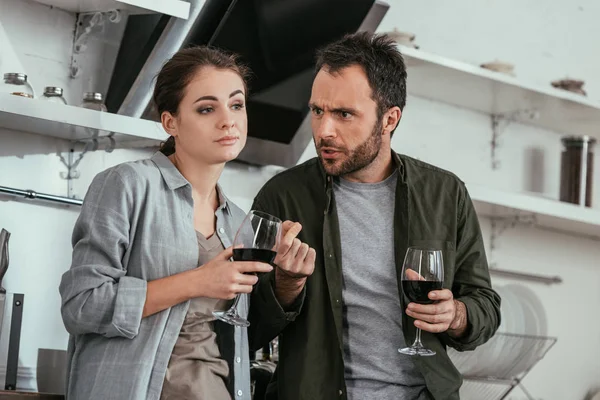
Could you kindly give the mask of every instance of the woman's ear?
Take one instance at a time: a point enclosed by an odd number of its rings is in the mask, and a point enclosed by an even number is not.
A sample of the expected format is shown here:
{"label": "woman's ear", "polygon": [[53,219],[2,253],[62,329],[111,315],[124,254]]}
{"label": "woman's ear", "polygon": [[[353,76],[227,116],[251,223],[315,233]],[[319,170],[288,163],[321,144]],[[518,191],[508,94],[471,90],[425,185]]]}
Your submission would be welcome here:
{"label": "woman's ear", "polygon": [[161,123],[165,131],[170,135],[174,137],[178,135],[177,128],[178,128],[177,119],[174,115],[167,111],[166,111],[161,114]]}

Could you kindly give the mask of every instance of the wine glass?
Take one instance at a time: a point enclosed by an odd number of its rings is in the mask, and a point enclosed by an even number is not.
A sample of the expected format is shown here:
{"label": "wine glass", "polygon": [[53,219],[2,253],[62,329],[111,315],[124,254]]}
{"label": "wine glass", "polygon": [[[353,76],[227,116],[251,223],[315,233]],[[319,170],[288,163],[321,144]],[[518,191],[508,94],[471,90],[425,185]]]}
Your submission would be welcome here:
{"label": "wine glass", "polygon": [[[442,254],[441,250],[416,247],[409,247],[405,256],[402,273],[402,290],[405,296],[412,302],[423,304],[430,304],[434,302],[429,299],[428,295],[430,291],[442,289],[444,273]],[[409,347],[403,348],[398,350],[400,353],[408,355],[431,356],[436,355],[435,351],[425,348],[421,342],[421,329],[417,328],[416,338],[413,344]]]}
{"label": "wine glass", "polygon": [[[246,216],[236,234],[233,245],[233,261],[256,261],[271,264],[276,256],[276,251],[279,245],[281,236],[282,220],[263,212],[251,210]],[[238,293],[233,304],[227,311],[214,311],[213,315],[223,321],[235,326],[246,327],[250,325],[249,321],[239,315],[237,311],[237,305],[241,296]]]}

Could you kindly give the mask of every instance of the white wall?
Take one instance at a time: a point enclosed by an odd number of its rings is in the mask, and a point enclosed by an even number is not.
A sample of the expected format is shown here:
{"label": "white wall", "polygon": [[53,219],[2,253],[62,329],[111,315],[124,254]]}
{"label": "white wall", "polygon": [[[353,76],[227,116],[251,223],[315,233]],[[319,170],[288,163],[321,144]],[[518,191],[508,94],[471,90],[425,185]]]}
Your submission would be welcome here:
{"label": "white wall", "polygon": [[[600,4],[593,0],[537,2],[530,0],[483,1],[479,0],[428,1],[387,0],[391,7],[379,31],[397,29],[414,32],[422,50],[477,64],[498,58],[514,63],[518,77],[543,85],[565,76],[585,79],[590,98],[600,99],[600,57],[593,47],[600,34],[600,26],[595,22],[600,15]],[[524,384],[536,399],[583,399],[589,389],[600,386],[600,320],[596,318],[600,297],[597,287],[600,282],[600,247],[597,242],[520,226],[505,230],[490,258],[501,268],[550,275],[560,275],[564,281],[561,285],[546,286],[523,282],[538,295],[546,307],[549,335],[558,337],[558,343],[526,378]],[[490,168],[490,120],[488,116],[417,98],[410,98],[392,145],[396,150],[453,171],[466,181],[509,191],[536,190],[557,199],[560,145],[559,134],[521,125],[510,125],[502,136],[499,152],[501,167],[495,171]],[[24,367],[35,367],[38,347],[66,348],[67,337],[59,317],[58,280],[70,261],[70,233],[78,210],[11,201],[0,201],[0,225],[13,233],[11,241],[11,267],[3,284],[12,292],[24,292],[26,296],[21,362]],[[68,63],[75,19],[72,15],[24,1],[0,0],[0,72],[19,67],[30,75],[38,90],[48,82],[57,81],[75,91],[83,85],[68,79]],[[66,183],[58,175],[64,168],[55,154],[57,147],[66,148],[64,143],[22,133],[0,131],[0,185],[66,195]],[[253,196],[268,178],[278,171],[276,167],[256,168],[233,163],[225,170],[221,182],[231,197],[247,210]],[[75,193],[81,197],[93,176],[101,170],[120,162],[145,157],[149,152],[118,150],[111,154],[100,152],[86,156],[79,166],[82,175],[75,185]],[[540,183],[532,184],[532,150],[544,165]],[[600,209],[600,185],[596,178],[595,207]],[[490,223],[484,219],[482,226],[486,240],[490,234]],[[315,155],[311,143],[302,159]],[[516,282],[495,278],[495,285]],[[513,399],[526,398],[516,390]],[[595,168],[598,173],[600,167],[597,156]],[[2,40],[2,31],[6,32],[8,40]],[[6,355],[0,354],[0,366]]]}

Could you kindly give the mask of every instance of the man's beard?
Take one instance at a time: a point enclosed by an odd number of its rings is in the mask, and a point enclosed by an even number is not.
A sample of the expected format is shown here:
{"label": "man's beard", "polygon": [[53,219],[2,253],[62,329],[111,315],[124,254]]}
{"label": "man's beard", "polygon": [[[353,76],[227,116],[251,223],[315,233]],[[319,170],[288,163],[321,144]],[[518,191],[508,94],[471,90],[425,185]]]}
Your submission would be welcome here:
{"label": "man's beard", "polygon": [[[378,155],[381,148],[382,140],[382,131],[383,129],[382,118],[379,118],[374,127],[370,136],[365,141],[349,152],[347,149],[341,149],[336,146],[334,141],[329,141],[326,139],[321,140],[316,147],[318,156],[327,174],[333,176],[344,176],[360,170],[366,167],[372,163]],[[339,160],[329,160],[323,159],[320,150],[323,147],[329,147],[338,149],[342,151],[346,154],[346,158],[339,162]]]}

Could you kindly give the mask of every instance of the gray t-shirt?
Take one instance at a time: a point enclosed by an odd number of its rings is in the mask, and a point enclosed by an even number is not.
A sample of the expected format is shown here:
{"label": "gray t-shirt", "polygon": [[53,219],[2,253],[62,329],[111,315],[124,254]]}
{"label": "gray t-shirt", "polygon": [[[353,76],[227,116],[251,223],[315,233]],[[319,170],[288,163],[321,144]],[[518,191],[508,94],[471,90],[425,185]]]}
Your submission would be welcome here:
{"label": "gray t-shirt", "polygon": [[423,377],[410,356],[400,354],[397,350],[405,345],[401,324],[402,312],[395,266],[393,220],[394,215],[397,172],[381,182],[370,184],[349,182],[343,179],[335,179],[334,192],[341,234],[343,286],[344,350],[345,377],[349,400],[375,399],[380,400],[421,400],[430,399]]}

